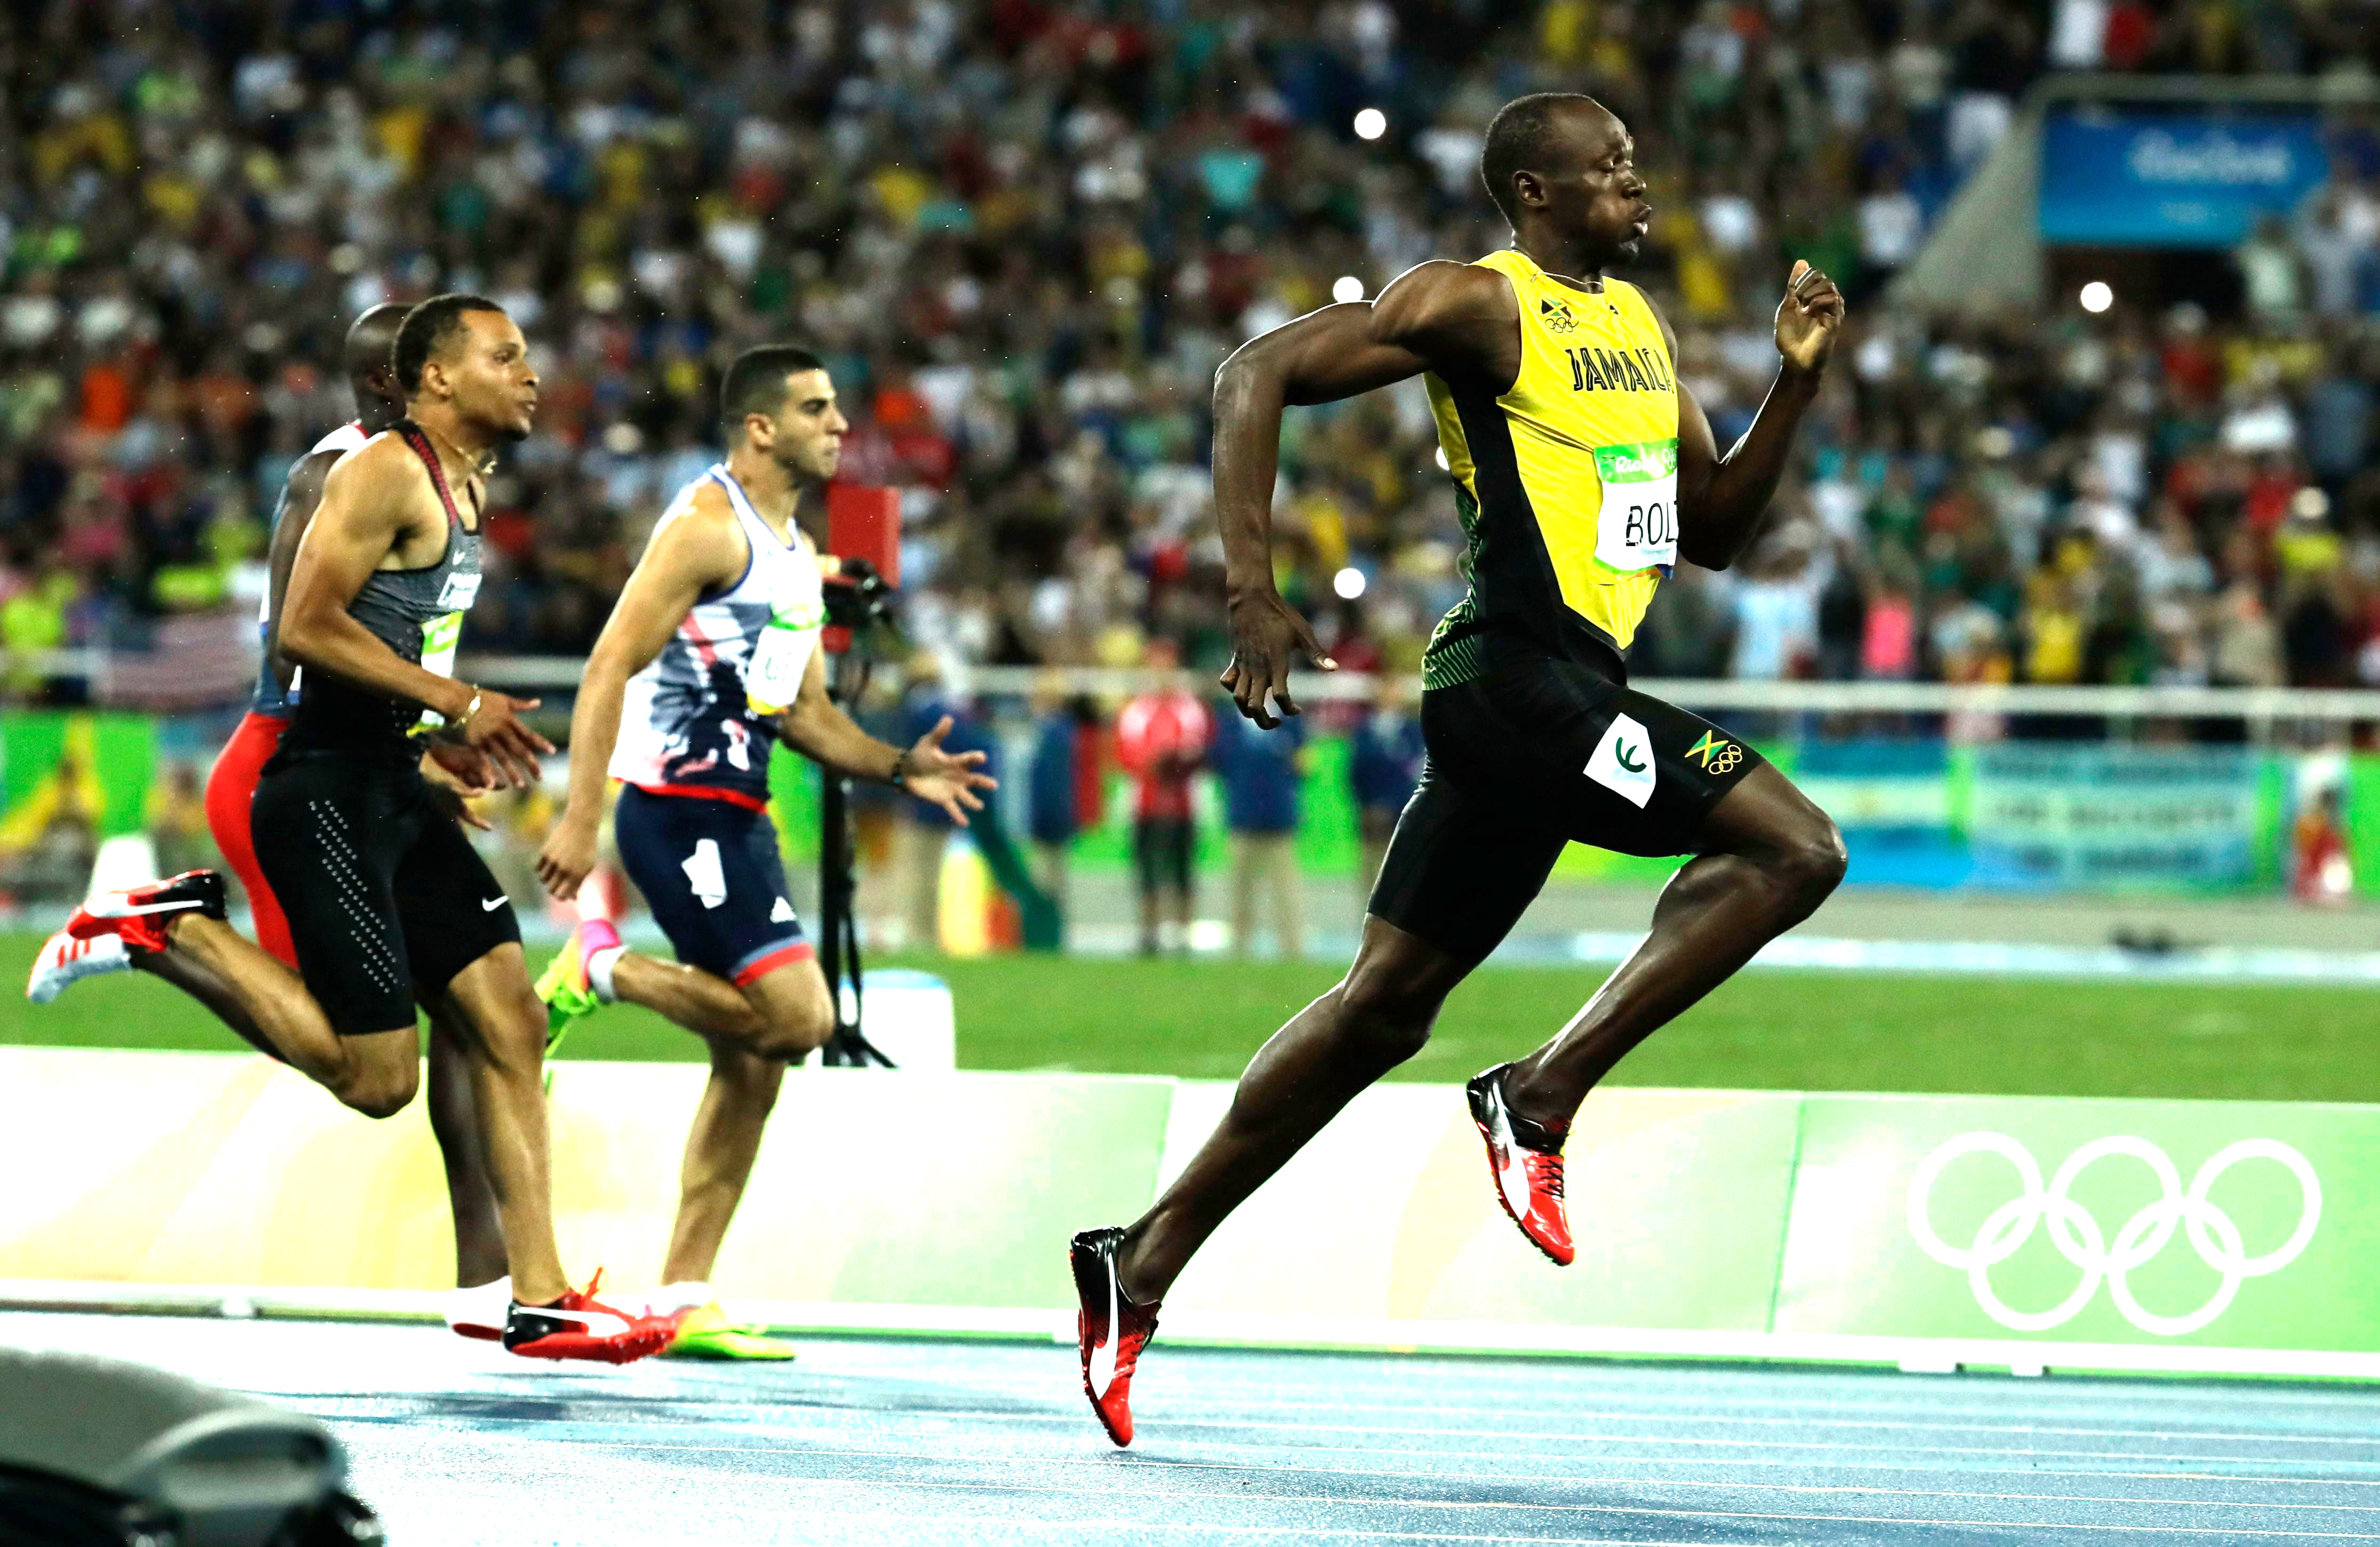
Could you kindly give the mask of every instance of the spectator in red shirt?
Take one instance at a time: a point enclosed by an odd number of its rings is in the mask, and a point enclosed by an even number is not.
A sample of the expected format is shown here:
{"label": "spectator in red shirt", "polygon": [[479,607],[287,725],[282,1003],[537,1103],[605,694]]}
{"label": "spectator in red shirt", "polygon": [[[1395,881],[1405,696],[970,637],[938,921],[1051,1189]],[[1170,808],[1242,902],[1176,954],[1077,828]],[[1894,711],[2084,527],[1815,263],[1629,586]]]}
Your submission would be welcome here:
{"label": "spectator in red shirt", "polygon": [[1154,955],[1160,945],[1160,911],[1171,911],[1172,947],[1186,951],[1194,896],[1193,860],[1195,847],[1193,779],[1208,758],[1214,733],[1209,713],[1189,688],[1176,644],[1161,638],[1148,643],[1143,664],[1165,675],[1160,687],[1128,701],[1115,726],[1118,760],[1135,780],[1135,860],[1139,892],[1142,954]]}

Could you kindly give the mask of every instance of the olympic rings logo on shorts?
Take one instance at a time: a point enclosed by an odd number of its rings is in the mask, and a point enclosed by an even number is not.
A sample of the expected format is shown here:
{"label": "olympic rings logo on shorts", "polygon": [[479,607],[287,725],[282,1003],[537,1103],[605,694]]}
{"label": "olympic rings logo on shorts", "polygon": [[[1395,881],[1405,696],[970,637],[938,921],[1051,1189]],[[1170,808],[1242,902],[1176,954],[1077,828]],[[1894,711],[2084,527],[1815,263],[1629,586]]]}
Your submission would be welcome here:
{"label": "olympic rings logo on shorts", "polygon": [[1710,760],[1707,766],[1708,772],[1714,774],[1723,774],[1731,771],[1742,760],[1743,754],[1742,747],[1731,745]]}
{"label": "olympic rings logo on shorts", "polygon": [[[1997,1132],[1976,1130],[1947,1140],[1920,1162],[1911,1180],[1906,1209],[1911,1236],[1927,1255],[1944,1265],[1965,1271],[1979,1307],[1997,1322],[2013,1330],[2036,1333],[2059,1326],[2080,1313],[2104,1281],[2118,1309],[2134,1328],[2161,1336],[2178,1336],[2204,1329],[2228,1309],[2244,1280],[2274,1273],[2301,1256],[2316,1230],[2321,1212],[2321,1184],[2301,1153],[2277,1139],[2246,1139],[2226,1146],[2204,1163],[2184,1190],[2172,1160],[2158,1146],[2137,1137],[2113,1136],[2081,1146],[2059,1166],[2046,1187],[2034,1158],[2019,1140]],[[2214,1184],[2236,1164],[2260,1159],[2277,1163],[2291,1173],[2301,1193],[2301,1218],[2282,1246],[2257,1256],[2244,1255],[2242,1233],[2230,1216],[2207,1200]],[[2022,1191],[1986,1215],[1970,1246],[1957,1248],[1940,1238],[1930,1219],[1930,1196],[1942,1172],[1954,1160],[1975,1153],[1998,1155],[2014,1168]],[[2222,1281],[2205,1304],[2187,1314],[2165,1315],[2144,1309],[2133,1296],[2127,1275],[2160,1254],[2179,1227],[2184,1227],[2191,1246]],[[2021,1311],[2003,1303],[1989,1282],[1990,1270],[2019,1251],[2046,1220],[2053,1246],[2081,1272],[2080,1283],[2063,1301],[2044,1311]],[[2130,1156],[2149,1167],[2161,1194],[2124,1222],[2110,1243],[2097,1220],[2070,1195],[2082,1173],[2102,1159]]]}

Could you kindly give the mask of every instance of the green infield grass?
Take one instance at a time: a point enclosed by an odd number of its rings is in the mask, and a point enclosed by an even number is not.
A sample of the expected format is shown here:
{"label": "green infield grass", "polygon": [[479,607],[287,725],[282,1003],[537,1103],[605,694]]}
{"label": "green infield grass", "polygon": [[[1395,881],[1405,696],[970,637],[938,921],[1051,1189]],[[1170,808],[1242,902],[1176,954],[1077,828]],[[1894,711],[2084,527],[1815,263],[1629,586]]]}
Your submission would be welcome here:
{"label": "green infield grass", "polygon": [[[2148,983],[1770,971],[1740,977],[1629,1055],[1615,1083],[1701,1087],[2380,1102],[2380,995],[2355,988]],[[1050,958],[1014,956],[977,960],[903,958],[894,963],[940,973],[953,988],[962,1067],[1098,1071],[1232,1078],[1272,1029],[1335,981],[1333,968],[1294,963]],[[1602,979],[1604,968],[1485,968],[1451,997],[1429,1046],[1392,1078],[1450,1083],[1534,1047],[1568,1018]],[[143,975],[128,974],[79,983],[53,1006],[32,1006],[13,991],[0,997],[0,1042],[172,1049],[237,1049],[244,1046],[192,1001]],[[619,1005],[581,1023],[565,1048],[571,1059],[672,1060],[699,1057],[698,1040],[641,1009]],[[40,939],[32,934],[0,934],[0,981],[20,985]]]}

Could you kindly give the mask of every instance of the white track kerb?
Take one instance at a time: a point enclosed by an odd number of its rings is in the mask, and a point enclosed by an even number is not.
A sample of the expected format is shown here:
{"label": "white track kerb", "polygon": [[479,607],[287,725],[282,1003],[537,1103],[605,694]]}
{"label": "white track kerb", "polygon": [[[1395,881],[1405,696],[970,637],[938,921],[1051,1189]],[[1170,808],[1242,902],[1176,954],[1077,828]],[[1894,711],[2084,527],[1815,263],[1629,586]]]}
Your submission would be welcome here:
{"label": "white track kerb", "polygon": [[[1902,1368],[2191,1373],[2380,1382],[2380,1298],[2367,1292],[2380,1236],[2380,1106],[1612,1090],[1590,1097],[1569,1145],[1581,1252],[1572,1268],[1545,1264],[1503,1218],[1459,1088],[1392,1083],[1370,1090],[1218,1232],[1167,1299],[1164,1343],[1852,1364]],[[246,1056],[1,1048],[0,1079],[22,1120],[0,1128],[0,1165],[46,1181],[0,1199],[0,1306],[236,1316],[438,1321],[451,1257],[441,1166],[419,1108],[378,1125],[350,1119],[293,1073]],[[1231,1099],[1229,1083],[1124,1077],[829,1070],[791,1078],[717,1274],[737,1316],[793,1331],[1074,1341],[1075,1307],[1063,1246],[1073,1231],[1135,1218],[1178,1169]],[[577,1272],[602,1263],[623,1301],[659,1261],[674,1200],[675,1151],[703,1085],[699,1065],[559,1065],[552,1097],[557,1234]],[[851,1168],[880,1114],[895,1104],[938,1137],[927,1174]],[[1321,1188],[1345,1202],[1318,1220],[1307,1202]]]}

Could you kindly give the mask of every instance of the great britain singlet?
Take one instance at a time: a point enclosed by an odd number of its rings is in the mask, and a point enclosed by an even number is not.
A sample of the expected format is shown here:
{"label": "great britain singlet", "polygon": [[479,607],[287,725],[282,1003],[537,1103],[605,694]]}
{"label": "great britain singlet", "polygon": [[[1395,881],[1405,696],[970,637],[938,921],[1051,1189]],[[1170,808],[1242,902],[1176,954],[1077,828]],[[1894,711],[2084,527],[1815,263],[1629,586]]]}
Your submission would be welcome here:
{"label": "great britain singlet", "polygon": [[[249,712],[284,720],[291,716],[296,700],[295,687],[285,689],[272,667],[269,650],[272,618],[272,598],[269,586],[260,604],[258,626],[260,645],[263,652]],[[307,451],[307,457],[329,452],[344,455],[362,447],[369,438],[359,420],[352,420],[326,433]],[[276,509],[267,541],[267,554],[285,510]]]}
{"label": "great britain singlet", "polygon": [[826,621],[816,553],[798,530],[789,545],[762,519],[734,476],[721,463],[679,491],[655,529],[655,534],[686,513],[703,486],[715,484],[725,492],[748,548],[746,571],[734,586],[697,603],[652,662],[628,681],[610,775],[654,794],[716,798],[760,810],[767,806],[771,725],[746,700],[745,673],[771,620],[791,629],[802,658],[788,667],[796,682]]}
{"label": "great britain singlet", "polygon": [[1490,643],[1501,638],[1604,670],[1621,666],[1654,593],[1675,562],[1678,410],[1672,361],[1656,315],[1635,286],[1607,278],[1601,294],[1584,291],[1548,275],[1524,252],[1505,249],[1477,262],[1509,277],[1519,302],[1522,358],[1518,377],[1502,395],[1429,373],[1425,380],[1467,541],[1470,590],[1439,624],[1424,656],[1425,687],[1458,686],[1481,673]]}
{"label": "great britain singlet", "polygon": [[[481,580],[480,531],[467,525],[434,450],[420,429],[404,420],[385,432],[399,437],[425,465],[446,518],[446,547],[439,561],[419,568],[373,570],[346,609],[350,615],[402,658],[443,676],[452,676],[464,617],[476,599]],[[418,754],[410,735],[444,725],[441,715],[353,685],[329,674],[317,673],[293,683],[298,700],[285,745],[296,750],[339,750],[385,754],[411,761]]]}

